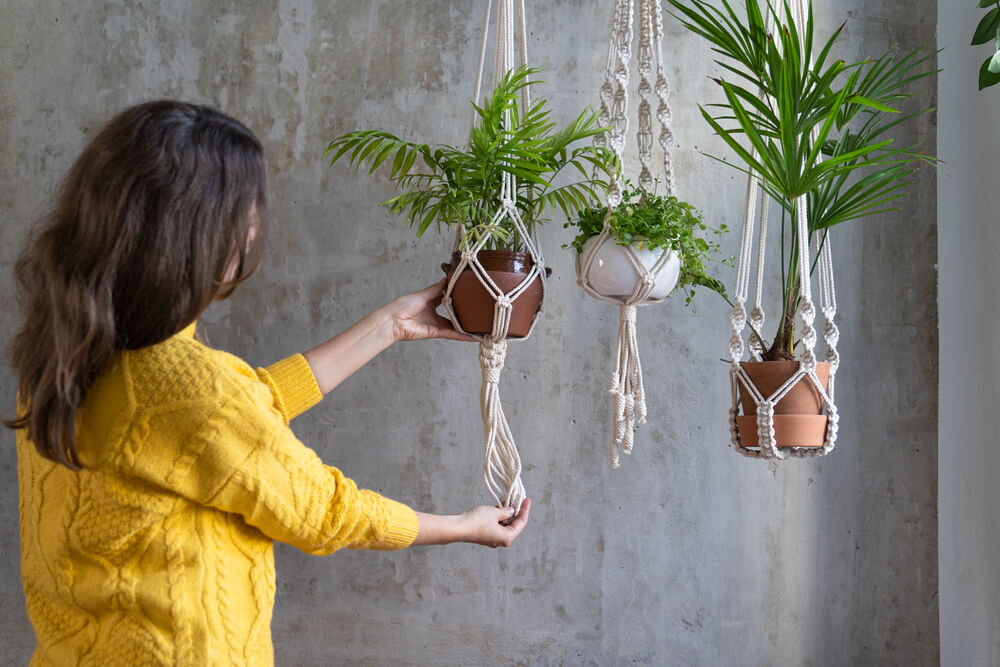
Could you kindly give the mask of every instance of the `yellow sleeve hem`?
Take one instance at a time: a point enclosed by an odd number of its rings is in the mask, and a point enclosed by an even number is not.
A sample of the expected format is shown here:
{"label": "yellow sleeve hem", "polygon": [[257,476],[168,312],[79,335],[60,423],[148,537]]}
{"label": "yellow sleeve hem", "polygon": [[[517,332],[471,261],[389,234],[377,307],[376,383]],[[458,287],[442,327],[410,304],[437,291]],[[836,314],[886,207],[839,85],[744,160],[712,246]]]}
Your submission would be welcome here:
{"label": "yellow sleeve hem", "polygon": [[302,354],[296,354],[257,371],[258,375],[274,390],[277,406],[285,417],[286,423],[320,402],[323,397],[310,366]]}
{"label": "yellow sleeve hem", "polygon": [[412,544],[418,534],[419,524],[415,511],[408,506],[388,498],[382,498],[385,505],[387,527],[376,545],[372,545],[366,548],[381,550],[396,550],[406,548]]}

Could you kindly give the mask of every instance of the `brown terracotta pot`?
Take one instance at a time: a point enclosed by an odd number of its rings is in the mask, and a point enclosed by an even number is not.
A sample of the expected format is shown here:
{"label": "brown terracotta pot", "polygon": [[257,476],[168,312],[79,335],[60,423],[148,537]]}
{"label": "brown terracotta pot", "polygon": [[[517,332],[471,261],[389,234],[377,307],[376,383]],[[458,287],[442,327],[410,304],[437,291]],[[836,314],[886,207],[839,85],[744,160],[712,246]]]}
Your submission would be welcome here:
{"label": "brown terracotta pot", "polygon": [[[778,447],[823,447],[828,417],[821,414],[823,406],[822,397],[810,380],[802,379],[775,405],[775,436]],[[740,364],[763,396],[770,396],[790,377],[799,369],[799,361],[769,361],[765,362],[744,362]],[[749,448],[759,446],[756,415],[756,404],[752,396],[739,384],[742,415],[737,417],[737,426],[741,443]],[[824,387],[828,387],[830,366],[825,362],[816,362],[816,374]]]}
{"label": "brown terracotta pot", "polygon": [[[492,334],[495,302],[493,297],[480,282],[470,267],[466,267],[456,282],[451,297],[456,315],[463,329],[470,334]],[[531,255],[527,253],[501,250],[482,250],[476,255],[489,276],[504,293],[510,292],[523,281],[534,265]],[[544,292],[540,277],[536,277],[524,292],[513,301],[508,338],[520,338],[526,336],[542,304]],[[460,253],[453,252],[450,264],[442,264],[442,268],[450,278],[460,261]],[[551,269],[546,268],[546,276],[551,275]]]}

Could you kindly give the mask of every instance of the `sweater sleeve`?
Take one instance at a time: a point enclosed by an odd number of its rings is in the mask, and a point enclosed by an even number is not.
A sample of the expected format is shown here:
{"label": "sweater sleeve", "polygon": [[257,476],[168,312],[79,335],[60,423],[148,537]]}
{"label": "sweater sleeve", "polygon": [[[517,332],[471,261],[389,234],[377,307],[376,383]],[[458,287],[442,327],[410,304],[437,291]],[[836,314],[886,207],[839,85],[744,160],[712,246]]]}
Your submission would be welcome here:
{"label": "sweater sleeve", "polygon": [[[413,543],[419,526],[415,512],[409,507],[370,490],[360,489],[338,469],[323,464],[316,453],[297,439],[276,411],[265,405],[270,401],[269,390],[262,382],[253,382],[245,397],[234,396],[219,404],[181,446],[151,442],[133,461],[140,476],[198,503],[239,515],[270,538],[293,545],[307,553],[324,556],[341,548],[386,550],[401,549]],[[151,423],[150,435],[163,431]]]}
{"label": "sweater sleeve", "polygon": [[268,386],[272,393],[274,406],[282,413],[286,424],[321,401],[323,397],[310,366],[302,354],[296,354],[264,368],[256,369],[257,377]]}

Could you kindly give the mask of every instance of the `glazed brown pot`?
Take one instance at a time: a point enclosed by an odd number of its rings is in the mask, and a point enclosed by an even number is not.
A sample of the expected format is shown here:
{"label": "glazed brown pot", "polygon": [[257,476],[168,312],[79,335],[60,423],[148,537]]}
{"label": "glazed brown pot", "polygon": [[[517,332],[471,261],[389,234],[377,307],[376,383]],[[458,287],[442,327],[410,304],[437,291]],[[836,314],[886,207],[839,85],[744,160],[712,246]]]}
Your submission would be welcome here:
{"label": "glazed brown pot", "polygon": [[[827,425],[827,416],[822,414],[823,403],[821,395],[809,379],[803,378],[775,405],[774,414],[775,439],[778,447],[823,447]],[[772,394],[799,369],[799,361],[768,361],[764,362],[744,362],[740,364],[762,395],[766,397]],[[739,382],[742,416],[737,416],[737,426],[741,443],[746,447],[759,447],[755,400]],[[830,366],[825,362],[816,362],[816,374],[824,387],[828,388]]]}
{"label": "glazed brown pot", "polygon": [[[493,330],[495,300],[479,280],[471,268],[467,266],[459,277],[452,291],[451,297],[456,316],[465,331],[472,334],[490,334]],[[477,257],[489,276],[504,293],[508,293],[519,285],[530,272],[535,263],[529,253],[501,250],[481,250]],[[513,301],[508,338],[521,338],[527,335],[535,317],[541,308],[544,294],[541,278],[536,276],[527,289]],[[442,268],[450,279],[460,260],[460,253],[453,252],[450,264],[442,264]],[[546,276],[551,275],[551,269],[546,268]]]}

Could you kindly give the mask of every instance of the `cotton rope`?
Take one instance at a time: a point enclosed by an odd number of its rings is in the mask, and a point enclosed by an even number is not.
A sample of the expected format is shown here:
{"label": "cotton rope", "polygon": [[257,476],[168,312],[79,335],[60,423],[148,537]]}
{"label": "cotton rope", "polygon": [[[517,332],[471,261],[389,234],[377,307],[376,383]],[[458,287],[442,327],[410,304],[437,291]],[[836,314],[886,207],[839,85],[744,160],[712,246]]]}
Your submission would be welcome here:
{"label": "cotton rope", "polygon": [[[479,359],[482,371],[481,409],[485,435],[483,475],[485,484],[498,506],[512,507],[519,513],[526,494],[521,478],[521,460],[510,428],[503,411],[499,393],[499,383],[506,356],[508,331],[513,303],[538,278],[544,295],[545,277],[544,260],[536,236],[528,231],[517,209],[517,182],[511,174],[504,173],[501,188],[501,205],[491,218],[491,225],[510,222],[522,244],[521,250],[532,258],[533,264],[527,276],[506,294],[489,275],[478,259],[478,255],[490,238],[485,236],[472,246],[457,225],[452,250],[459,253],[459,260],[446,287],[442,302],[455,328],[465,334],[454,309],[451,297],[458,280],[467,267],[495,301],[493,328],[491,334],[475,335],[479,342]],[[518,0],[519,18],[515,16],[515,0],[498,0],[493,76],[495,85],[515,67],[515,29],[520,41],[520,65],[527,65],[526,26],[524,0]],[[492,0],[487,0],[474,101],[479,104],[487,48]],[[524,87],[521,92],[522,109],[528,109],[531,103],[528,88]],[[537,320],[537,315],[522,340],[530,336]],[[505,123],[509,128],[513,119],[508,110]]]}
{"label": "cotton rope", "polygon": [[[729,346],[731,364],[730,379],[732,404],[729,415],[731,441],[737,451],[746,457],[767,459],[808,458],[827,454],[835,447],[839,420],[834,398],[835,377],[839,362],[837,347],[839,332],[834,320],[837,310],[829,232],[817,233],[814,243],[818,250],[817,266],[821,309],[824,319],[825,360],[830,363],[829,387],[824,387],[816,373],[815,347],[817,336],[814,326],[815,314],[810,278],[810,252],[806,197],[801,197],[793,203],[796,231],[800,246],[797,267],[801,288],[798,315],[802,323],[801,338],[803,349],[798,370],[770,396],[763,396],[741,365],[745,349],[742,333],[747,323],[746,306],[753,251],[754,229],[759,213],[760,227],[758,241],[755,304],[749,319],[753,331],[749,345],[751,359],[760,360],[763,348],[759,335],[764,321],[764,313],[761,306],[766,237],[768,195],[761,190],[757,175],[750,171],[748,178],[744,223],[741,238],[734,307],[731,316],[732,333]],[[774,423],[774,407],[799,381],[807,381],[815,387],[823,402],[823,409],[828,419],[823,447],[778,447],[775,440]],[[749,393],[756,404],[758,449],[749,449],[741,444],[737,427],[741,391]],[[797,0],[790,6],[797,25],[804,25],[807,13],[806,0]],[[767,11],[767,31],[773,35],[777,18]],[[758,195],[762,201],[757,208]]]}
{"label": "cotton rope", "polygon": [[[632,452],[635,428],[646,421],[647,409],[636,332],[636,308],[661,302],[665,299],[651,297],[661,270],[678,255],[670,248],[661,249],[653,265],[647,269],[633,247],[622,248],[638,278],[632,293],[624,297],[610,297],[597,292],[591,282],[591,271],[595,258],[606,243],[616,243],[610,228],[611,215],[622,199],[622,184],[613,173],[607,198],[608,210],[598,239],[582,259],[577,283],[592,297],[620,305],[620,311],[616,364],[610,383],[613,411],[613,435],[608,449],[612,467],[619,467],[621,454]],[[672,115],[668,100],[670,90],[664,70],[662,55],[663,32],[661,0],[639,0],[639,31],[637,69],[640,77],[638,114],[637,145],[640,164],[639,185],[645,189],[651,189],[653,182],[651,171],[653,139],[652,104],[656,101],[656,119],[660,129],[657,140],[663,152],[663,183],[666,196],[673,196],[675,186],[671,157],[673,135],[670,126]],[[628,127],[629,85],[636,0],[615,0],[604,81],[600,90],[600,124],[612,128],[607,134],[595,137],[595,145],[611,148],[621,163],[625,149]]]}

